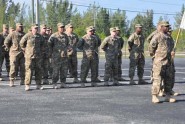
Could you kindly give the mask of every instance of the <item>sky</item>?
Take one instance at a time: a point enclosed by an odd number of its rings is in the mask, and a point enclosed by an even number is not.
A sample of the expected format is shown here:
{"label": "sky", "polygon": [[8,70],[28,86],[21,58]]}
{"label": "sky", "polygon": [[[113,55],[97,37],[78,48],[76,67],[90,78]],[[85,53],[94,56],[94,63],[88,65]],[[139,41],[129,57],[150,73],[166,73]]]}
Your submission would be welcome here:
{"label": "sky", "polygon": [[[156,25],[160,16],[164,17],[165,18],[173,25],[175,21],[174,18],[174,14],[181,11],[182,5],[183,4],[185,4],[185,0],[146,0],[107,0],[68,0],[71,2],[75,4],[81,5],[85,5],[87,6],[94,3],[94,1],[96,5],[100,5],[101,7],[108,8],[126,10],[127,19],[130,20],[131,20],[136,16],[138,12],[129,12],[132,11],[146,12],[146,10],[153,9],[154,13],[154,25]],[[22,3],[26,2],[25,3],[31,6],[31,0],[13,0],[13,1]],[[86,10],[88,8],[80,6],[82,7],[77,6],[78,11],[82,12]],[[47,1],[51,1],[49,0],[44,0]],[[172,15],[167,15],[167,14],[171,14]],[[112,12],[115,10],[111,10]],[[43,2],[42,0],[41,2]]]}

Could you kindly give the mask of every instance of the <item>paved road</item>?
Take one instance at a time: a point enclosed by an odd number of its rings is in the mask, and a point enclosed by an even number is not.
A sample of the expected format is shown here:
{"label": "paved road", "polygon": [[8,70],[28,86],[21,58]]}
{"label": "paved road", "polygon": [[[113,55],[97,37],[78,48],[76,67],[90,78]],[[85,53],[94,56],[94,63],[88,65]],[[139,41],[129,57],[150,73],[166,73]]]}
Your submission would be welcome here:
{"label": "paved road", "polygon": [[[29,92],[24,92],[24,86],[17,86],[20,80],[16,80],[16,87],[12,88],[8,87],[8,80],[6,77],[6,81],[1,81],[0,90],[0,124],[184,124],[185,122],[185,63],[185,58],[179,58],[175,60],[176,68],[176,82],[174,90],[180,93],[180,96],[176,96],[177,102],[175,103],[169,103],[163,102],[159,104],[152,104],[150,92],[151,86],[150,84],[146,85],[139,85],[131,86],[127,85],[128,81],[121,82],[124,86],[116,86],[104,87],[103,83],[99,83],[99,87],[90,87],[90,83],[87,83],[88,88],[79,88],[80,84],[75,84],[71,83],[72,79],[68,78],[68,85],[70,88],[56,90],[52,89],[48,84],[43,91],[38,90],[34,90],[35,86],[33,80],[33,84],[31,87],[33,90]],[[144,78],[149,82],[150,76],[149,78],[151,67],[151,59],[146,59],[145,74]],[[123,77],[128,80],[128,59],[123,59]],[[100,62],[100,78],[103,79],[104,67],[104,62],[103,58]],[[163,101],[164,97],[159,99]],[[5,76],[6,74],[4,71],[3,73]],[[81,61],[79,60],[79,66]],[[137,80],[137,77],[134,79]]]}

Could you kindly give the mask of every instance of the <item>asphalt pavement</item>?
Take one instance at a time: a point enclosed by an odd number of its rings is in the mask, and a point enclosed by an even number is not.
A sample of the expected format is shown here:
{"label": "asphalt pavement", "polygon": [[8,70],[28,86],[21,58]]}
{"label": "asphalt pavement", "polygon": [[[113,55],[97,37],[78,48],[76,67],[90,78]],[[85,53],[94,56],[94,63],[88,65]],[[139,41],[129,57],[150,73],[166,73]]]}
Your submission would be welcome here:
{"label": "asphalt pavement", "polygon": [[[17,85],[12,88],[8,86],[9,81],[8,80],[4,66],[3,67],[3,74],[5,81],[0,81],[0,124],[184,124],[185,122],[185,58],[175,58],[176,74],[176,81],[175,85],[174,90],[180,94],[179,96],[175,97],[178,101],[176,103],[172,103],[164,102],[164,98],[159,98],[162,102],[159,104],[153,104],[151,101],[151,84],[143,85],[136,85],[132,86],[128,85],[129,80],[128,75],[129,60],[123,58],[123,62],[122,67],[123,73],[122,77],[128,81],[123,81],[121,86],[111,86],[107,87],[103,86],[103,83],[98,83],[98,87],[91,87],[90,82],[86,83],[87,88],[80,88],[80,84],[76,84],[72,83],[72,78],[67,78],[67,84],[69,88],[54,90],[51,85],[44,85],[44,90],[35,90],[35,81],[32,81],[31,89],[33,90],[28,92],[24,91],[24,86],[19,86],[20,79],[18,77],[15,83]],[[146,62],[144,78],[146,81],[150,82],[151,59],[146,59]],[[100,78],[103,82],[104,69],[105,60],[100,58],[100,66],[99,72]],[[79,64],[78,71],[80,71],[81,60],[79,59],[78,66]],[[137,76],[134,77],[137,83]],[[89,77],[87,81],[90,81]]]}

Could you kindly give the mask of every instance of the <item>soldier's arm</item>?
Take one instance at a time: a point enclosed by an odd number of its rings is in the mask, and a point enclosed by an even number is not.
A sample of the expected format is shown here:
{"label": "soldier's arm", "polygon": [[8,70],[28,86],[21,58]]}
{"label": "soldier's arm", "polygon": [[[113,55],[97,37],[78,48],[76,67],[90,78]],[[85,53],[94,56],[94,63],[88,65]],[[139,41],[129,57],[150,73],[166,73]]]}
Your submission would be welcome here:
{"label": "soldier's arm", "polygon": [[120,40],[121,50],[123,48],[124,42],[123,38],[121,37],[120,36]]}
{"label": "soldier's arm", "polygon": [[129,37],[128,42],[128,47],[129,53],[132,49],[132,47],[134,43],[134,35],[133,34]]}
{"label": "soldier's arm", "polygon": [[106,51],[104,50],[106,50],[106,46],[108,42],[108,38],[105,38],[102,42],[100,46],[100,50]]}
{"label": "soldier's arm", "polygon": [[19,43],[22,50],[25,51],[26,44],[27,44],[28,37],[27,33],[26,35],[24,35],[21,39],[20,43]]}
{"label": "soldier's arm", "polygon": [[81,50],[83,50],[83,46],[85,41],[82,37],[82,40],[81,38],[77,44],[77,48]]}
{"label": "soldier's arm", "polygon": [[154,36],[150,42],[149,47],[149,51],[151,57],[152,55],[152,58],[155,54],[155,52],[157,48],[158,44],[158,40],[157,36]]}
{"label": "soldier's arm", "polygon": [[54,38],[53,35],[51,35],[48,41],[48,49],[49,47],[50,57],[53,51],[54,42]]}
{"label": "soldier's arm", "polygon": [[10,34],[5,38],[4,43],[5,48],[9,49],[11,47],[12,41],[12,34]]}

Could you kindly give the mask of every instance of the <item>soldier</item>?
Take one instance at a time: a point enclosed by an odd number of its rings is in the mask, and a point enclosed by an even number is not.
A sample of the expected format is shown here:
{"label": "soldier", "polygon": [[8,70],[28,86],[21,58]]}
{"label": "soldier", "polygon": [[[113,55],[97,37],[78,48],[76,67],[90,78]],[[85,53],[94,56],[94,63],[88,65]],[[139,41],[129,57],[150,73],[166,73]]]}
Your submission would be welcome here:
{"label": "soldier", "polygon": [[2,67],[4,61],[5,59],[6,65],[5,63],[6,66],[7,76],[9,76],[10,66],[9,53],[10,52],[6,50],[4,45],[4,41],[5,39],[8,35],[8,25],[7,24],[3,24],[3,32],[1,33],[2,37],[3,42],[2,40],[2,47],[1,45],[2,49],[2,55],[1,62],[0,62]]}
{"label": "soldier", "polygon": [[134,33],[129,37],[128,42],[128,48],[130,55],[129,57],[130,59],[129,75],[130,79],[130,85],[134,85],[136,84],[133,79],[134,78],[136,66],[137,66],[138,73],[137,74],[139,79],[138,84],[143,84],[147,83],[143,80],[144,68],[145,63],[144,50],[144,36],[142,34],[142,26],[140,24],[136,24],[135,27],[135,33]]}
{"label": "soldier", "polygon": [[161,88],[161,84],[163,80],[164,89],[165,95],[166,93],[165,101],[171,102],[175,102],[176,101],[175,99],[171,97],[170,92],[171,94],[171,77],[170,79],[171,73],[171,67],[170,69],[171,63],[171,57],[174,56],[174,52],[171,52],[170,39],[169,35],[167,33],[169,28],[169,24],[166,22],[161,22],[161,31],[154,36],[151,41],[149,47],[149,51],[151,56],[155,56],[153,63],[153,77],[152,92],[152,102],[154,103],[158,103],[160,102],[157,96],[158,95]]}
{"label": "soldier", "polygon": [[[0,62],[0,80],[1,82],[3,80],[1,72],[2,72],[2,65]],[[0,33],[0,46],[3,46],[3,37]],[[2,47],[0,47],[0,60],[1,63],[2,56]]]}
{"label": "soldier", "polygon": [[104,78],[105,84],[103,85],[108,86],[109,84],[108,85],[109,78],[111,76],[111,72],[113,72],[113,85],[119,85],[118,78],[118,57],[120,53],[121,45],[119,39],[116,35],[116,28],[110,28],[110,33],[111,35],[105,38],[101,44],[100,49],[104,50],[105,52],[106,63],[105,64],[105,71]]}
{"label": "soldier", "polygon": [[119,27],[115,27],[116,29],[116,34],[120,42],[121,46],[120,50],[119,53],[120,51],[118,58],[118,81],[124,81],[126,80],[122,78],[122,66],[121,68],[122,60],[122,51],[121,51],[123,47],[124,43],[124,40],[123,39],[120,35],[120,31]]}
{"label": "soldier", "polygon": [[42,55],[44,44],[44,39],[38,32],[38,26],[37,24],[33,24],[32,27],[32,32],[30,33],[28,33],[21,39],[20,44],[21,49],[25,52],[25,72],[26,70],[25,77],[25,91],[29,91],[30,90],[30,86],[32,78],[33,70],[35,70],[35,75],[36,89],[41,89],[42,91],[43,87],[41,86],[42,74],[42,70],[41,63]]}
{"label": "soldier", "polygon": [[[49,44],[49,48],[51,52],[52,63],[53,71],[52,80],[53,88],[57,89],[60,88],[65,88],[66,86],[66,81],[68,66],[68,60],[67,53],[69,45],[69,43],[67,35],[64,33],[65,29],[64,29],[65,27],[63,23],[59,23],[57,24],[58,30],[59,31],[51,35],[48,42]],[[60,79],[61,83],[59,87],[57,87],[57,82],[59,79],[59,73],[60,75]]]}
{"label": "soldier", "polygon": [[83,36],[81,40],[79,42],[77,46],[80,50],[83,50],[83,57],[81,67],[81,72],[80,76],[81,80],[81,86],[84,87],[85,87],[85,86],[84,82],[85,83],[87,82],[86,78],[88,74],[89,70],[90,67],[91,71],[91,86],[95,87],[96,85],[97,87],[96,81],[97,75],[96,73],[97,65],[95,53],[98,45],[95,37],[94,37],[92,32],[93,30],[92,26],[86,28],[86,32],[87,34]]}
{"label": "soldier", "polygon": [[77,44],[79,40],[77,35],[74,33],[73,32],[73,26],[72,24],[68,24],[65,26],[66,32],[65,32],[68,37],[69,41],[69,46],[71,49],[68,55],[68,63],[69,71],[73,78],[74,78],[73,82],[75,83],[79,83],[79,81],[77,77],[78,74],[77,69]]}
{"label": "soldier", "polygon": [[45,24],[44,24],[40,26],[41,32],[40,33],[42,37],[43,35],[44,41],[44,49],[42,54],[42,58],[41,65],[43,69],[42,68],[43,74],[43,79],[44,77],[43,81],[43,84],[49,84],[48,78],[48,74],[49,62],[49,49],[48,44],[49,36],[50,35],[46,34],[46,28],[47,28]]}
{"label": "soldier", "polygon": [[[175,70],[174,57],[171,59],[171,82],[172,80],[171,85],[171,95],[176,96],[180,95],[179,94],[173,90],[174,85],[175,81]],[[175,52],[174,49],[174,45],[175,41],[174,41],[172,36],[170,35],[172,35],[172,31],[173,31],[171,27],[169,27],[168,36],[169,34],[170,39],[171,43],[170,41],[171,45],[170,43],[171,48],[171,52]]]}
{"label": "soldier", "polygon": [[10,74],[9,72],[10,80],[10,85],[11,87],[14,86],[14,82],[16,75],[16,69],[20,67],[20,74],[21,80],[20,85],[23,85],[24,84],[25,74],[25,68],[24,64],[25,62],[24,53],[20,47],[19,43],[21,39],[25,34],[23,31],[23,27],[22,23],[17,23],[16,26],[16,30],[7,36],[4,42],[5,47],[9,50],[10,60]]}
{"label": "soldier", "polygon": [[96,80],[94,81],[98,82],[102,82],[100,81],[102,80],[98,79],[99,73],[99,47],[101,44],[101,40],[97,34],[96,35],[96,31],[95,27],[92,26],[93,31],[92,29],[92,35],[96,38],[97,44],[97,46],[95,54],[95,59],[97,63],[96,70]]}

